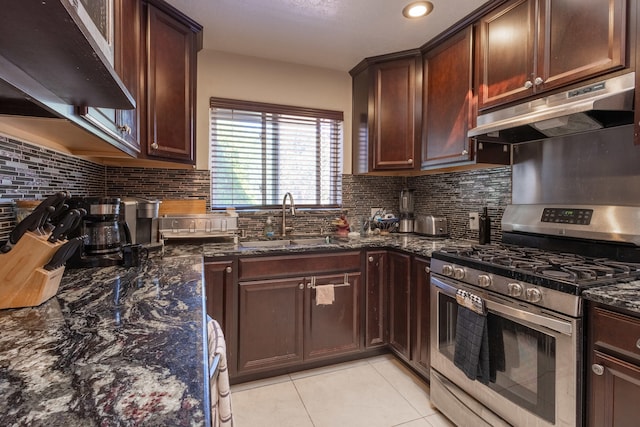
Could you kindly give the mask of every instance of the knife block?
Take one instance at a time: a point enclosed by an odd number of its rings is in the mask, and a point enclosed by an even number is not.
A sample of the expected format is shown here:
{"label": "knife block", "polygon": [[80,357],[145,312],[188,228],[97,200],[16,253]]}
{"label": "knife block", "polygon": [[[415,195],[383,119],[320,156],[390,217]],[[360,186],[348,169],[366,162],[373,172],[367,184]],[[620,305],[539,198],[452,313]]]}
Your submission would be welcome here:
{"label": "knife block", "polygon": [[64,242],[51,243],[47,241],[47,236],[43,236],[27,231],[8,253],[0,254],[0,309],[37,306],[48,300],[57,293],[64,271],[64,266],[52,271],[48,271],[42,268],[51,258]]}

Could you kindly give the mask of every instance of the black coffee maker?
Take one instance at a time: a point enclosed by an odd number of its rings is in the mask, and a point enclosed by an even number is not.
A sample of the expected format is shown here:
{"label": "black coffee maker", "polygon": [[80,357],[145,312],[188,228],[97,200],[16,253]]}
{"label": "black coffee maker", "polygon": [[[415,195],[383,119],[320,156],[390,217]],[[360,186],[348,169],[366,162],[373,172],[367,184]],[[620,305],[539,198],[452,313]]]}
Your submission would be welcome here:
{"label": "black coffee maker", "polygon": [[86,209],[87,214],[83,218],[81,226],[73,234],[85,236],[82,247],[68,260],[67,267],[91,267],[119,265],[125,264],[125,249],[131,245],[131,234],[126,222],[120,219],[120,199],[109,197],[80,197],[68,199],[69,209],[80,208]]}

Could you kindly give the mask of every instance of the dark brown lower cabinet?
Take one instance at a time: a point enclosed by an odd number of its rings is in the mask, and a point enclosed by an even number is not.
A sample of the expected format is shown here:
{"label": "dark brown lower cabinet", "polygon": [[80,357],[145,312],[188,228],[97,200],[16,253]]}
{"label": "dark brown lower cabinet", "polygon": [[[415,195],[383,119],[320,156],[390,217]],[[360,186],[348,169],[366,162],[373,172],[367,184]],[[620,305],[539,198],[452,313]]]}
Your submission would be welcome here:
{"label": "dark brown lower cabinet", "polygon": [[[429,379],[429,260],[393,250],[376,250],[246,257],[206,262],[207,311],[213,318],[223,318],[227,340],[230,374],[235,381],[245,381],[331,361],[354,357],[358,353],[375,354],[388,348],[425,378]],[[334,303],[318,304],[316,286],[334,284]]]}
{"label": "dark brown lower cabinet", "polygon": [[411,298],[413,305],[412,316],[413,338],[411,354],[411,365],[428,379],[430,376],[430,352],[429,348],[430,342],[430,260],[421,258],[414,258],[412,261],[412,289],[414,297]]}
{"label": "dark brown lower cabinet", "polygon": [[230,294],[235,279],[235,264],[234,260],[223,260],[225,261],[205,262],[206,306],[207,314],[218,322],[225,333],[228,334],[226,327],[227,322],[227,318],[230,314],[227,310],[228,307],[232,307],[231,295]]}
{"label": "dark brown lower cabinet", "polygon": [[411,256],[402,253],[390,251],[387,255],[388,267],[388,277],[389,299],[388,303],[389,311],[389,344],[393,351],[401,357],[408,361],[410,360],[410,341],[411,321],[410,317],[411,309],[411,297],[410,293],[411,271]]}
{"label": "dark brown lower cabinet", "polygon": [[319,359],[342,354],[359,350],[360,346],[360,315],[359,292],[362,275],[358,272],[348,274],[319,276],[315,277],[316,286],[334,284],[334,304],[317,305],[316,288],[307,288],[304,307],[305,312],[304,356],[305,360]]}
{"label": "dark brown lower cabinet", "polygon": [[640,394],[640,318],[630,316],[598,307],[591,307],[589,311],[589,362],[587,368],[588,385],[586,406],[588,412],[587,425],[591,427],[628,427],[637,426],[639,422],[638,398]]}
{"label": "dark brown lower cabinet", "polygon": [[381,251],[366,251],[366,258],[365,299],[365,347],[370,348],[382,346],[386,345],[388,341],[387,312],[388,286],[386,262],[387,254],[386,250]]}
{"label": "dark brown lower cabinet", "polygon": [[[241,376],[292,367],[306,362],[332,358],[361,350],[361,314],[360,309],[361,289],[361,255],[359,251],[338,253],[290,255],[247,258],[240,258],[239,265],[237,332],[237,375]],[[315,286],[334,284],[334,302],[330,304],[317,304]]]}
{"label": "dark brown lower cabinet", "polygon": [[261,280],[239,283],[238,366],[238,372],[257,370],[265,370],[300,363],[303,358],[303,324],[305,281],[301,276],[297,278]]}

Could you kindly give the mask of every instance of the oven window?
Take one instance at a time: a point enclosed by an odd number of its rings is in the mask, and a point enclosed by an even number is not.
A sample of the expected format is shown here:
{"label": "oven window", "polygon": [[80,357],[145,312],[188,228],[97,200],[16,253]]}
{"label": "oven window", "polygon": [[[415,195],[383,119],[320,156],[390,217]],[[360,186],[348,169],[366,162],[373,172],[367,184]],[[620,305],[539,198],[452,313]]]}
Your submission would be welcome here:
{"label": "oven window", "polygon": [[[507,399],[549,421],[554,423],[555,413],[555,367],[556,341],[554,337],[492,312],[488,313],[487,320],[489,336],[490,380],[489,387]],[[453,363],[455,347],[456,325],[458,305],[454,299],[439,292],[438,297],[438,350]]]}

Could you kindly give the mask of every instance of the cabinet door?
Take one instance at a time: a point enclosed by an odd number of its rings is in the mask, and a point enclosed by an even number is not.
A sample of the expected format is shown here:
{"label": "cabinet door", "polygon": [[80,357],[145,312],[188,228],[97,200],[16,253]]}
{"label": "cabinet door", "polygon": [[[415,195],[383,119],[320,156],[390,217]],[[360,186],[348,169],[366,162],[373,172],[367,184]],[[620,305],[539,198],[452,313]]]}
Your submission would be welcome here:
{"label": "cabinet door", "polygon": [[563,86],[594,76],[625,67],[627,63],[626,52],[627,2],[623,0],[513,0],[480,21],[478,106],[482,109],[523,98],[527,96]]}
{"label": "cabinet door", "polygon": [[482,18],[479,24],[479,58],[478,107],[482,109],[511,101],[533,94],[532,74],[534,70],[535,46],[535,0],[513,0],[504,6]]}
{"label": "cabinet door", "polygon": [[590,399],[587,405],[589,409],[588,426],[595,427],[613,426],[618,427],[634,427],[638,425],[638,396],[640,396],[640,366],[626,362],[595,350],[592,355],[593,364],[589,372],[591,383]]}
{"label": "cabinet door", "polygon": [[626,0],[566,0],[560,1],[540,0],[540,26],[539,24],[537,67],[534,83],[537,78],[543,80],[535,87],[536,91],[554,88],[594,75],[626,66],[625,48]]}
{"label": "cabinet door", "polygon": [[115,53],[115,68],[125,85],[136,100],[137,108],[133,109],[116,111],[116,118],[117,128],[126,143],[140,152],[140,104],[145,101],[141,95],[142,65],[142,29],[141,1],[117,0],[116,18],[120,23],[116,28],[115,38],[118,48]]}
{"label": "cabinet door", "polygon": [[228,335],[229,330],[225,327],[230,313],[228,311],[232,306],[231,293],[233,289],[235,268],[234,270],[234,261],[222,261],[218,262],[209,262],[205,263],[206,310],[208,315],[213,318],[219,323],[226,335]]}
{"label": "cabinet door", "polygon": [[428,378],[430,370],[430,354],[429,350],[430,328],[430,261],[426,259],[418,258],[412,259],[412,268],[413,288],[415,297],[412,299],[414,306],[412,321],[414,328],[412,349],[411,362],[414,367],[421,372]]}
{"label": "cabinet door", "polygon": [[254,371],[261,371],[300,363],[303,359],[303,308],[305,283],[304,278],[298,278],[265,280],[239,283],[238,342],[238,365],[237,369],[239,374]]}
{"label": "cabinet door", "polygon": [[357,273],[315,276],[315,286],[334,284],[334,302],[330,304],[318,304],[316,288],[308,288],[305,304],[306,311],[305,316],[304,356],[305,360],[318,359],[358,351],[360,346],[360,327],[359,294],[361,275],[358,271]]}
{"label": "cabinet door", "polygon": [[365,280],[366,284],[365,307],[365,346],[367,348],[385,345],[387,341],[387,300],[388,286],[386,262],[386,251],[368,251],[366,254],[366,276]]}
{"label": "cabinet door", "polygon": [[418,138],[417,129],[418,117],[416,115],[420,108],[416,108],[417,92],[417,59],[413,57],[405,59],[400,59],[381,63],[374,66],[374,109],[375,113],[372,145],[373,159],[372,170],[413,169],[417,161],[415,157]]}
{"label": "cabinet door", "polygon": [[196,68],[196,57],[195,36],[191,29],[172,17],[149,4],[147,11],[147,46],[146,149],[149,156],[187,163],[195,164],[194,111]]}
{"label": "cabinet door", "polygon": [[425,54],[423,66],[424,84],[423,100],[424,104],[423,111],[422,168],[449,163],[472,160],[473,155],[467,134],[472,118],[472,29],[468,28]]}
{"label": "cabinet door", "polygon": [[130,154],[136,155],[140,152],[139,131],[139,117],[141,98],[140,94],[141,64],[141,19],[140,2],[127,0],[116,0],[114,4],[115,8],[114,69],[130,93],[135,99],[138,108],[127,110],[80,106],[78,112],[84,119],[120,143],[122,149]]}
{"label": "cabinet door", "polygon": [[411,313],[410,306],[410,301],[411,259],[409,255],[402,254],[394,252],[389,252],[387,256],[388,263],[389,293],[389,343],[392,349],[398,354],[408,360],[410,359],[410,317]]}

